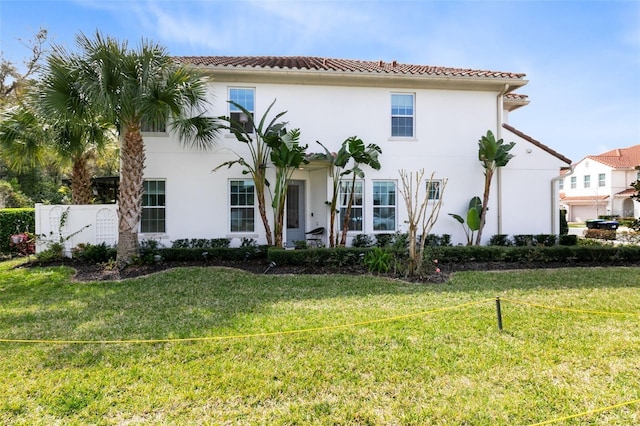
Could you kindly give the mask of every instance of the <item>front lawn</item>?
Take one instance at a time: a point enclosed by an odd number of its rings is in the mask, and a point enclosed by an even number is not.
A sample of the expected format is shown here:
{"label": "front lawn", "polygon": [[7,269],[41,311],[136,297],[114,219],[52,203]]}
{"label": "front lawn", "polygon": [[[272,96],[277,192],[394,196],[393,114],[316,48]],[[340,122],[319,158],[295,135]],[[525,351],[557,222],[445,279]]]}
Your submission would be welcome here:
{"label": "front lawn", "polygon": [[[0,371],[0,424],[337,424],[528,425],[594,411],[557,424],[639,425],[640,419],[640,375],[640,276],[638,268],[581,268],[529,271],[456,273],[447,284],[415,284],[369,276],[257,275],[225,268],[183,268],[123,282],[72,283],[70,268],[9,269],[10,263],[0,264]],[[496,330],[495,296],[502,298],[504,331]]]}

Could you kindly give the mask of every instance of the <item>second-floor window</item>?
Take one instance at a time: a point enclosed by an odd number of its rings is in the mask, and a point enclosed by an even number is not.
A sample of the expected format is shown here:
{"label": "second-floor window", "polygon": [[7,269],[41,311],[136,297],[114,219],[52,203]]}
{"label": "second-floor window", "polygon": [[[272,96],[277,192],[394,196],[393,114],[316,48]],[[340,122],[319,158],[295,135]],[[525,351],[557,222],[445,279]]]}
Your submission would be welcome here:
{"label": "second-floor window", "polygon": [[605,173],[602,173],[598,175],[598,186],[601,187],[605,187],[606,185],[606,177]]}
{"label": "second-floor window", "polygon": [[253,133],[253,127],[249,124],[249,119],[254,117],[255,101],[255,88],[229,88],[229,100],[241,106],[249,112],[250,117],[249,117],[239,108],[233,104],[229,104],[229,116],[232,121],[242,126],[243,129],[248,133]]}
{"label": "second-floor window", "polygon": [[408,93],[397,93],[391,95],[391,137],[414,137],[415,130],[414,121],[415,121],[414,94]]}
{"label": "second-floor window", "polygon": [[560,179],[559,182],[559,190],[564,190],[564,179]]}
{"label": "second-floor window", "polygon": [[590,188],[590,175],[585,175],[584,178],[584,188]]}

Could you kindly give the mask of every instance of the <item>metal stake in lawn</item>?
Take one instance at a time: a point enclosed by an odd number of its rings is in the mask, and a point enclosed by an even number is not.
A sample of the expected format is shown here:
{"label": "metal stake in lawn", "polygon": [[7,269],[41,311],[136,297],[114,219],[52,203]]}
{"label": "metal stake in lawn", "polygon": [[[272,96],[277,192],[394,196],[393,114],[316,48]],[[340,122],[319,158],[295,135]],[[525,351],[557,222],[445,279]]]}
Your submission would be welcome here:
{"label": "metal stake in lawn", "polygon": [[500,297],[496,297],[496,310],[497,318],[498,328],[501,332],[503,329],[502,318],[500,301]]}

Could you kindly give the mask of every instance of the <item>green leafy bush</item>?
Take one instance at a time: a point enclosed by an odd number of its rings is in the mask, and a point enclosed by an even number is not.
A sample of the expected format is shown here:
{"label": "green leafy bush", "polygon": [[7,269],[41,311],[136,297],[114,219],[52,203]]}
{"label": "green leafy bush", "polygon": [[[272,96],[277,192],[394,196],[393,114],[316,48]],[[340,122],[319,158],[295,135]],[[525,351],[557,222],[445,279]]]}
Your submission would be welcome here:
{"label": "green leafy bush", "polygon": [[10,236],[23,233],[35,233],[35,209],[31,208],[13,208],[11,209],[0,209],[0,253],[9,253],[13,252],[10,247]]}
{"label": "green leafy bush", "polygon": [[507,234],[496,234],[491,236],[488,245],[493,246],[511,246],[512,242]]}
{"label": "green leafy bush", "polygon": [[95,245],[89,244],[80,244],[72,249],[72,255],[74,259],[89,263],[105,263],[116,259],[117,248],[108,246],[104,243]]}
{"label": "green leafy bush", "polygon": [[[352,247],[360,248],[369,247],[373,246],[374,242],[372,238],[367,234],[359,234],[355,235],[351,243]],[[384,234],[387,235],[389,234]]]}
{"label": "green leafy bush", "polygon": [[230,246],[231,239],[226,238],[219,238],[215,239],[178,239],[172,242],[172,248],[225,248]]}
{"label": "green leafy bush", "polygon": [[567,234],[559,236],[559,244],[563,246],[570,246],[577,245],[578,243],[578,239],[577,235]]}
{"label": "green leafy bush", "polygon": [[393,257],[391,253],[383,248],[379,247],[375,247],[367,253],[364,258],[364,265],[368,268],[369,272],[376,273],[387,273],[391,268],[391,264]]}

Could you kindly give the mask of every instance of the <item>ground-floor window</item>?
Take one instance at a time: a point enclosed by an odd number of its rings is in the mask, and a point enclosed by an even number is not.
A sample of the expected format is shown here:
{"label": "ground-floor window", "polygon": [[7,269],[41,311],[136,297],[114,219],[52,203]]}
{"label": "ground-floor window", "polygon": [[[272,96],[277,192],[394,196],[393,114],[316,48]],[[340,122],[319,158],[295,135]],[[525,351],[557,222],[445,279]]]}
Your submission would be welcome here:
{"label": "ground-floor window", "polygon": [[232,180],[230,183],[230,232],[254,232],[255,228],[255,188],[252,180]]}
{"label": "ground-floor window", "polygon": [[140,228],[142,233],[162,233],[166,232],[166,180],[145,180],[143,183],[143,189],[142,212]]}
{"label": "ground-floor window", "polygon": [[[353,191],[354,196],[349,218],[348,231],[363,231],[363,181],[357,179]],[[340,213],[340,228],[343,227],[346,214],[352,186],[352,181],[348,180],[340,181],[339,202],[338,208]]]}
{"label": "ground-floor window", "polygon": [[396,181],[373,181],[373,231],[396,231]]}

